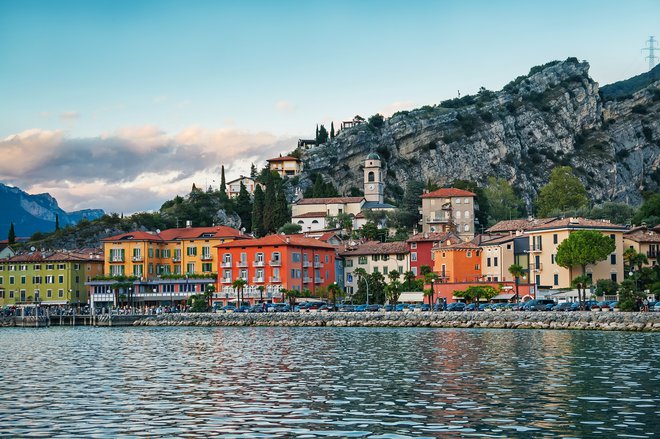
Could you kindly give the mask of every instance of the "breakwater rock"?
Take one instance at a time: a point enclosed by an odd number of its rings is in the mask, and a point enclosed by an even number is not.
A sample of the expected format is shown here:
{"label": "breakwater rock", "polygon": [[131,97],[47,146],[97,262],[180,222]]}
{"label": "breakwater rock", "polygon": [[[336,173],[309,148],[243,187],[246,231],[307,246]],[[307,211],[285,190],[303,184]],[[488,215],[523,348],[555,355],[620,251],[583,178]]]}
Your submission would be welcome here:
{"label": "breakwater rock", "polygon": [[145,317],[134,322],[134,326],[274,326],[297,327],[428,327],[451,328],[496,328],[541,329],[606,330],[631,331],[651,331],[660,332],[660,314],[645,313],[593,312],[503,312],[371,312],[349,313],[313,312],[303,313],[258,313],[254,314],[234,313],[215,314],[211,313],[167,314]]}

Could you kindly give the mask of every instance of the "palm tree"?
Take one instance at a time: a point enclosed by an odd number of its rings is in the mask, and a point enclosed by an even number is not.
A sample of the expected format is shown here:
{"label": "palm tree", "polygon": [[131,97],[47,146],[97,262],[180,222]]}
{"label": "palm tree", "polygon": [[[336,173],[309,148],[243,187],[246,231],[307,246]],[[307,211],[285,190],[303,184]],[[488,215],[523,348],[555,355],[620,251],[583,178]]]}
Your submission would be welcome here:
{"label": "palm tree", "polygon": [[404,273],[404,279],[406,287],[409,291],[411,287],[412,289],[412,284],[415,280],[416,278],[415,274],[411,271],[408,271]]}
{"label": "palm tree", "polygon": [[337,295],[341,294],[341,288],[336,283],[332,283],[328,288],[328,292],[332,300],[333,310],[334,310]]}
{"label": "palm tree", "polygon": [[[572,280],[572,284],[578,291],[578,300],[580,303],[580,308],[582,308],[584,303],[586,300],[586,287],[591,283],[591,279],[586,275],[580,275]],[[581,297],[580,293],[581,288],[584,293]]]}
{"label": "palm tree", "polygon": [[260,302],[263,303],[263,293],[265,289],[266,288],[262,285],[261,285],[257,287],[257,289],[260,293]]}
{"label": "palm tree", "polygon": [[634,248],[630,247],[626,249],[625,250],[623,254],[623,259],[626,267],[631,268],[635,265],[634,264],[633,259],[634,261],[636,254],[637,256],[637,252]]}
{"label": "palm tree", "polygon": [[517,264],[512,264],[509,268],[508,270],[511,275],[514,276],[515,280],[516,294],[516,303],[520,302],[519,301],[519,289],[518,291],[520,278],[524,276],[525,272],[524,268],[521,265]]}
{"label": "palm tree", "polygon": [[247,283],[244,279],[238,278],[238,279],[234,280],[232,284],[232,287],[236,289],[237,293],[237,297],[238,303],[237,309],[239,309],[242,304],[242,299],[243,301],[242,295],[244,287]]}
{"label": "palm tree", "polygon": [[297,298],[299,294],[297,290],[293,289],[289,290],[287,290],[285,294],[289,301],[290,307],[290,311],[293,312],[294,310],[295,305],[296,301],[296,296]]}

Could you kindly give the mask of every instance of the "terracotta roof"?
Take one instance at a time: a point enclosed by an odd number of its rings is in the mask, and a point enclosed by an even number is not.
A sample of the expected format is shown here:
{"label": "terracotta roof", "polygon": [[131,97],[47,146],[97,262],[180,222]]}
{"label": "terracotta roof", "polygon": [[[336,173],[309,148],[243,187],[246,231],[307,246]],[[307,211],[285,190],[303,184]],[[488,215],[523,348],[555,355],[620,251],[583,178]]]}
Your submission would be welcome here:
{"label": "terracotta roof", "polygon": [[321,212],[309,212],[296,215],[292,216],[292,218],[325,218],[327,215],[327,213],[323,211],[319,211]]}
{"label": "terracotta roof", "polygon": [[53,252],[36,252],[21,254],[2,260],[2,262],[16,263],[27,262],[33,263],[44,262],[54,262],[58,261],[65,262],[87,262],[89,261],[102,263],[104,260],[103,255],[97,252],[90,257],[90,253],[80,253],[80,251],[57,251]]}
{"label": "terracotta roof", "polygon": [[313,238],[305,237],[301,235],[291,235],[273,234],[260,238],[247,240],[237,241],[221,244],[214,246],[218,248],[245,247],[263,246],[284,245],[307,247],[312,247],[332,249],[335,248],[331,245]]}
{"label": "terracotta roof", "polygon": [[215,226],[211,227],[200,227],[180,228],[166,229],[157,234],[153,232],[136,231],[122,234],[102,239],[101,241],[108,242],[125,241],[129,240],[136,241],[155,241],[160,242],[167,241],[171,241],[179,239],[195,239],[204,237],[209,238],[226,238],[230,237],[236,239],[248,239],[250,236],[242,235],[240,231],[227,226]]}
{"label": "terracotta roof", "polygon": [[460,237],[452,232],[427,232],[423,233],[419,233],[414,235],[407,240],[407,242],[422,242],[429,241],[433,242],[438,241],[446,241],[447,239],[460,240]]}
{"label": "terracotta roof", "polygon": [[628,229],[624,226],[615,224],[605,220],[597,220],[581,218],[557,218],[552,221],[539,225],[533,227],[529,229],[530,232],[562,228],[560,229],[591,229],[626,230]]}
{"label": "terracotta roof", "polygon": [[325,204],[339,204],[354,203],[358,203],[364,200],[364,197],[329,197],[325,198],[304,198],[299,200],[294,203],[300,205]]}
{"label": "terracotta roof", "polygon": [[[497,235],[493,236],[485,235],[479,235],[479,243],[481,246],[494,245],[498,245],[507,242],[512,241],[519,236],[514,234],[509,235]],[[525,239],[529,239],[526,236]]]}
{"label": "terracotta roof", "polygon": [[281,157],[278,157],[266,160],[269,162],[289,161],[295,161],[299,162],[302,161],[298,158],[291,156],[285,156]]}
{"label": "terracotta roof", "polygon": [[545,224],[552,221],[557,219],[553,217],[551,218],[544,218],[522,219],[504,220],[497,223],[486,230],[486,232],[490,233],[494,233],[511,232],[528,230],[533,227]]}
{"label": "terracotta roof", "polygon": [[326,232],[318,238],[317,239],[321,241],[326,242],[333,237],[337,237],[341,242],[341,240],[337,235],[335,232],[329,231],[330,232]]}
{"label": "terracotta roof", "polygon": [[402,241],[398,242],[385,242],[385,243],[374,241],[367,241],[369,242],[362,243],[352,248],[347,246],[346,250],[338,252],[342,256],[354,256],[378,254],[405,254],[409,253],[409,249],[407,243]]}
{"label": "terracotta roof", "polygon": [[433,247],[434,249],[443,250],[479,250],[480,248],[478,245],[472,242],[458,242],[448,245],[442,245]]}
{"label": "terracotta roof", "polygon": [[442,188],[422,195],[421,198],[437,198],[460,197],[473,197],[477,195],[474,193],[469,191],[456,188]]}
{"label": "terracotta roof", "polygon": [[643,226],[641,227],[637,227],[628,231],[624,233],[624,238],[633,241],[637,242],[660,243],[660,234],[657,230],[651,229]]}
{"label": "terracotta roof", "polygon": [[248,176],[240,176],[240,177],[227,182],[224,184],[228,185],[232,184],[232,183],[244,180],[249,180],[254,182],[255,180],[255,179]]}

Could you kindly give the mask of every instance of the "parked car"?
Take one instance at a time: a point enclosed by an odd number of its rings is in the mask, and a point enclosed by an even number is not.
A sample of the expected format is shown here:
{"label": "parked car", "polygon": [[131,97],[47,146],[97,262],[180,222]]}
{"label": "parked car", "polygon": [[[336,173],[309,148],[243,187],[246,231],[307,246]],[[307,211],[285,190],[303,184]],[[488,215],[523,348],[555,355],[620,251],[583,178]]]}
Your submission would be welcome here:
{"label": "parked car", "polygon": [[430,311],[431,309],[431,307],[427,304],[421,304],[419,308],[422,310],[420,311]]}
{"label": "parked car", "polygon": [[222,307],[221,310],[225,312],[232,312],[236,311],[236,306],[234,305],[226,305]]}
{"label": "parked car", "polygon": [[525,310],[534,311],[546,311],[547,309],[547,305],[551,305],[554,306],[555,304],[554,300],[548,299],[535,299],[535,300],[528,301],[526,305],[527,309]]}
{"label": "parked car", "polygon": [[406,304],[397,304],[395,307],[395,311],[401,312],[407,309],[408,307],[408,305]]}
{"label": "parked car", "polygon": [[365,311],[372,312],[376,312],[380,310],[381,306],[377,304],[368,304],[370,305],[366,305]]}
{"label": "parked car", "polygon": [[565,302],[556,305],[551,309],[554,311],[564,311],[564,312],[568,311],[572,311],[573,304],[569,302]]}
{"label": "parked car", "polygon": [[383,309],[384,311],[389,312],[394,311],[395,307],[393,305],[389,304],[388,304],[383,307]]}
{"label": "parked car", "polygon": [[469,304],[465,307],[465,311],[475,311],[479,308],[475,302]]}
{"label": "parked car", "polygon": [[456,303],[449,304],[447,308],[447,311],[465,311],[466,305],[465,303],[461,302],[454,302]]}
{"label": "parked car", "polygon": [[656,302],[653,308],[648,307],[650,311],[651,309],[655,312],[660,312],[660,302]]}
{"label": "parked car", "polygon": [[357,305],[354,310],[356,312],[365,312],[367,307],[366,303],[361,305]]}
{"label": "parked car", "polygon": [[478,310],[481,311],[485,311],[487,309],[491,309],[490,306],[490,304],[481,304],[478,306]]}

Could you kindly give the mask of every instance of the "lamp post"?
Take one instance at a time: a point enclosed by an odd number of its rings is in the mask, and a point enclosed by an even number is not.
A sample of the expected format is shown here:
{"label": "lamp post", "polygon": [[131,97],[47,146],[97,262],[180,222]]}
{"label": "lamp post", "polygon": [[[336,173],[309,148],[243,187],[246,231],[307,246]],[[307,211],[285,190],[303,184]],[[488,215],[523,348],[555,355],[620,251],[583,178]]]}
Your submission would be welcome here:
{"label": "lamp post", "polygon": [[132,304],[132,287],[128,287],[128,303],[131,314],[132,312],[133,307]]}
{"label": "lamp post", "polygon": [[369,286],[368,281],[365,277],[361,276],[359,276],[359,278],[364,280],[366,285],[366,304],[368,307],[369,303]]}

